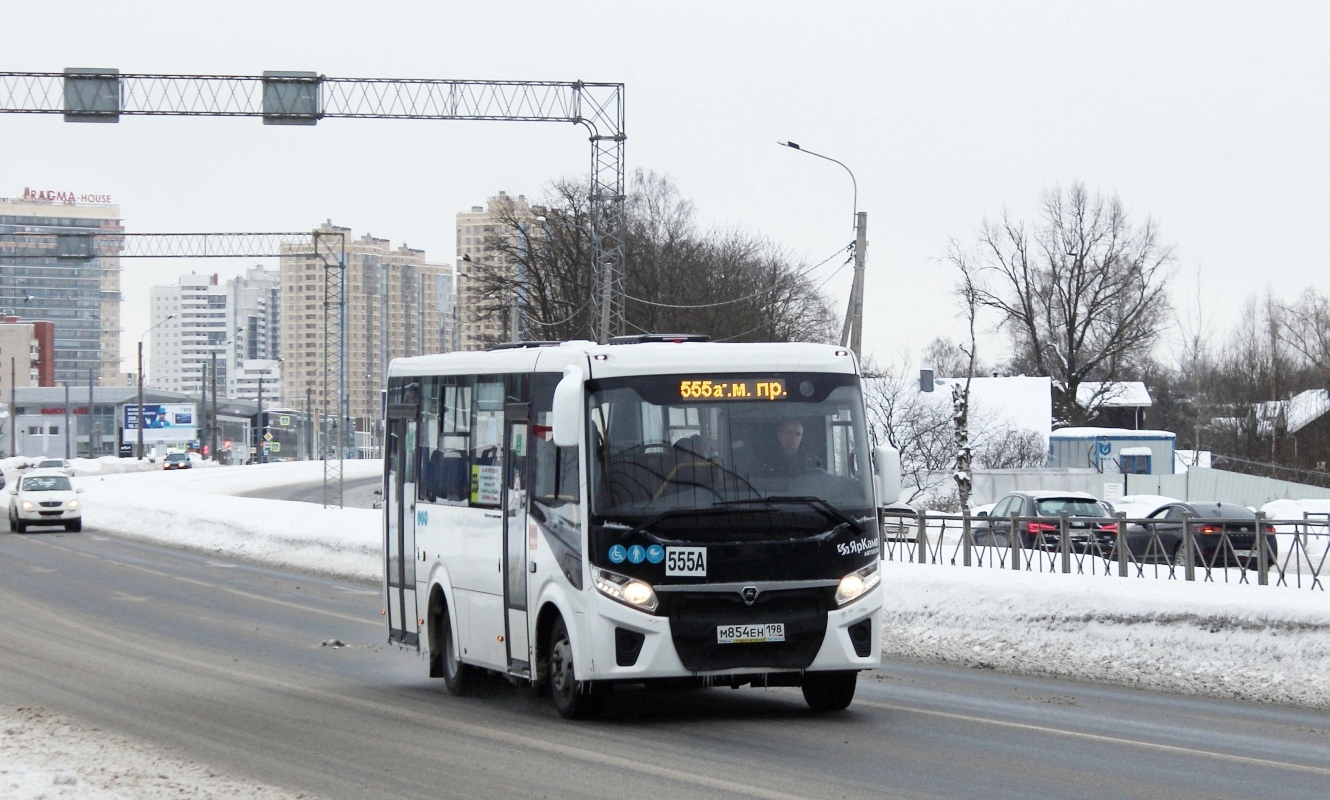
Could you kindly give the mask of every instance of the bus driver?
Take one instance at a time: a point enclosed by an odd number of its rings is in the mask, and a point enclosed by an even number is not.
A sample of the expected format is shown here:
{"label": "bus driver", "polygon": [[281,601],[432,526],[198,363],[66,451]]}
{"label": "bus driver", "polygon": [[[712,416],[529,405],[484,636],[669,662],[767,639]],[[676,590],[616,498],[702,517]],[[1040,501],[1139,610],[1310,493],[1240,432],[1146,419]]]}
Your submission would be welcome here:
{"label": "bus driver", "polygon": [[812,455],[802,451],[801,447],[804,431],[802,422],[795,418],[788,418],[780,423],[776,430],[776,439],[777,447],[772,450],[766,465],[766,473],[773,475],[792,475],[822,468],[820,464]]}

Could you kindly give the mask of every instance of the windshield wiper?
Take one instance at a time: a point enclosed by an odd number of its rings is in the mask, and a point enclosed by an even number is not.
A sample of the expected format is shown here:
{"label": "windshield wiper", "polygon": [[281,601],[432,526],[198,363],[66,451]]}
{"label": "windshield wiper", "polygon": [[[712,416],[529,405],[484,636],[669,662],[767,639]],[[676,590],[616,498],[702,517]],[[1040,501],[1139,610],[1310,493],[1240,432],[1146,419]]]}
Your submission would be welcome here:
{"label": "windshield wiper", "polygon": [[757,504],[770,506],[783,503],[802,504],[821,512],[830,519],[850,526],[857,531],[862,532],[863,528],[860,524],[833,505],[822,499],[814,496],[771,496],[762,498],[721,501],[715,502],[712,506],[729,505],[753,505]]}

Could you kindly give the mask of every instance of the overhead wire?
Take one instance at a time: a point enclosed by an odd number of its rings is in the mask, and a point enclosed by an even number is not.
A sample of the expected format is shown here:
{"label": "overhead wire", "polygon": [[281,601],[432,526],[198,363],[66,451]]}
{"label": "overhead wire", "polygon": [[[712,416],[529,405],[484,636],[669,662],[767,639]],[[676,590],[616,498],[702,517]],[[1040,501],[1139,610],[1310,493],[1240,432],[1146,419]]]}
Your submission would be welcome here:
{"label": "overhead wire", "polygon": [[[712,303],[698,304],[675,304],[658,302],[644,299],[625,294],[624,299],[656,307],[678,309],[704,309],[736,304],[780,288],[780,283],[800,278],[825,265],[841,253],[850,250],[851,256],[856,243],[852,242],[847,246],[839,249],[822,261],[789,275],[783,277],[777,282],[746,295],[736,298]],[[844,268],[843,264],[832,276],[840,272]],[[831,279],[830,277],[817,287],[819,288]]]}

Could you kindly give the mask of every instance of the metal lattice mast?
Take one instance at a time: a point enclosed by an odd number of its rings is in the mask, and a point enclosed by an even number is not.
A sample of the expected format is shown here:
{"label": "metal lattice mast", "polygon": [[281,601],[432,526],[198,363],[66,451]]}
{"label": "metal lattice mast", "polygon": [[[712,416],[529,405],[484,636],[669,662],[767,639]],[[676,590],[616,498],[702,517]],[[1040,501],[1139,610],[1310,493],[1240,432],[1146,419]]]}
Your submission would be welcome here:
{"label": "metal lattice mast", "polygon": [[603,338],[623,332],[624,182],[624,84],[579,82],[328,78],[312,72],[270,72],[257,76],[130,74],[111,69],[68,69],[62,72],[0,72],[0,113],[63,114],[67,121],[115,122],[122,116],[201,116],[262,117],[265,123],[312,125],[325,118],[481,120],[570,122],[587,127],[592,145],[591,210],[594,228],[593,273],[599,276],[599,335]]}
{"label": "metal lattice mast", "polygon": [[[0,234],[0,244],[17,258],[55,254],[58,258],[85,259],[96,257],[142,258],[244,258],[308,256],[318,258],[325,266],[324,319],[325,352],[323,420],[347,419],[349,411],[346,388],[345,283],[345,234],[341,231],[318,230],[311,233],[284,232],[270,233],[153,233],[62,234],[44,233]],[[325,454],[324,505],[343,506],[342,460],[347,449],[335,437],[325,438],[325,442],[336,442],[337,457],[335,462]],[[335,369],[328,362],[328,353],[336,351]]]}
{"label": "metal lattice mast", "polygon": [[[324,506],[330,506],[335,495],[337,507],[342,507],[344,486],[343,477],[343,461],[348,449],[346,439],[351,436],[347,380],[346,277],[345,236],[340,232],[314,231],[315,254],[324,265],[325,280],[323,326],[325,347],[323,352],[324,388],[323,444],[326,452],[322,454],[324,466]],[[334,389],[336,393],[335,410],[329,413]]]}

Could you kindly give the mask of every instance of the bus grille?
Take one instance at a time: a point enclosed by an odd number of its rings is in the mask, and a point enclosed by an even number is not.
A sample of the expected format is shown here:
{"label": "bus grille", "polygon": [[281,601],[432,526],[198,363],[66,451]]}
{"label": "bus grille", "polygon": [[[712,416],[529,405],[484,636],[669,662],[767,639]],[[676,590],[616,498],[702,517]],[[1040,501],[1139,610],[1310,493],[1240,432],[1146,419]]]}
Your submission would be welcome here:
{"label": "bus grille", "polygon": [[[667,595],[668,611],[675,648],[684,666],[693,672],[738,668],[774,669],[804,669],[813,661],[824,639],[828,614],[832,606],[831,589],[800,590],[763,592],[750,607],[737,593],[683,593]],[[759,623],[783,623],[785,634],[785,642],[733,644],[717,644],[717,628],[722,626]]]}

